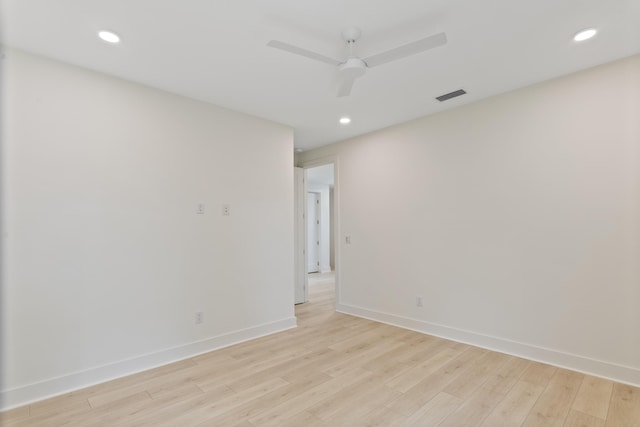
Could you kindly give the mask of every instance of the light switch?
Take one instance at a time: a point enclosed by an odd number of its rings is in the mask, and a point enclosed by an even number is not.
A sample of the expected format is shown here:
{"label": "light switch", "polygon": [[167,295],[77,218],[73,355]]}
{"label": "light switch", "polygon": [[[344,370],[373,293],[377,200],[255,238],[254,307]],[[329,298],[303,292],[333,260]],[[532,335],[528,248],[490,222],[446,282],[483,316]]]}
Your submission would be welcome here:
{"label": "light switch", "polygon": [[205,214],[205,204],[201,202],[197,204],[196,214]]}
{"label": "light switch", "polygon": [[351,244],[351,236],[345,236],[345,243],[347,244]]}

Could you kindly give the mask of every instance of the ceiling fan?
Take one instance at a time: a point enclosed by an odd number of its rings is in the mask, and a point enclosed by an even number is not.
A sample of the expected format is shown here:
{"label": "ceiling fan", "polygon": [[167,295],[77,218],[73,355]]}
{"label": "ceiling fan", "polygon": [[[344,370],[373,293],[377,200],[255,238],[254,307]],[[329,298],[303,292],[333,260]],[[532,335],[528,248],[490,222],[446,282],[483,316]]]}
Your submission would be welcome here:
{"label": "ceiling fan", "polygon": [[351,28],[342,32],[342,37],[349,47],[349,55],[347,59],[342,61],[290,44],[276,40],[272,40],[267,43],[268,46],[329,64],[338,67],[339,79],[338,97],[348,96],[356,79],[365,74],[367,68],[371,68],[428,50],[446,44],[447,38],[444,32],[433,35],[371,56],[364,58],[360,58],[354,54],[354,45],[361,35],[361,31],[355,28]]}

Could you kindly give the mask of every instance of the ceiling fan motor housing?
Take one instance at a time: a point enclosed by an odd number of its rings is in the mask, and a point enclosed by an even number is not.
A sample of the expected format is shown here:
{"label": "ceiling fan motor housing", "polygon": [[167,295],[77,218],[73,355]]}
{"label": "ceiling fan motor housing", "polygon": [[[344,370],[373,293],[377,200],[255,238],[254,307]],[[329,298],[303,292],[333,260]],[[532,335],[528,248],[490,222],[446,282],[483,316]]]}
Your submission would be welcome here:
{"label": "ceiling fan motor housing", "polygon": [[339,66],[340,73],[346,78],[354,79],[361,76],[365,74],[366,68],[366,64],[363,60],[359,58],[351,57],[344,63]]}

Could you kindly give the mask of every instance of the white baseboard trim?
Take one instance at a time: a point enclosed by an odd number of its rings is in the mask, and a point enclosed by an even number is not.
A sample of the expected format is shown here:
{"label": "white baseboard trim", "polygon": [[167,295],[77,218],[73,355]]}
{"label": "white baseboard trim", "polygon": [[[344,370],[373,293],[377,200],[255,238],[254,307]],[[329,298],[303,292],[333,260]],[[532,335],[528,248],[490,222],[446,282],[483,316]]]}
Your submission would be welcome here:
{"label": "white baseboard trim", "polygon": [[640,369],[594,359],[497,337],[481,334],[474,332],[431,323],[416,319],[371,310],[355,306],[343,304],[337,304],[336,311],[347,314],[447,339],[547,364],[599,377],[640,388]]}
{"label": "white baseboard trim", "polygon": [[294,317],[224,334],[194,342],[89,369],[6,390],[0,391],[0,411],[7,410],[108,381],[144,371],[233,345],[297,327],[295,316]]}

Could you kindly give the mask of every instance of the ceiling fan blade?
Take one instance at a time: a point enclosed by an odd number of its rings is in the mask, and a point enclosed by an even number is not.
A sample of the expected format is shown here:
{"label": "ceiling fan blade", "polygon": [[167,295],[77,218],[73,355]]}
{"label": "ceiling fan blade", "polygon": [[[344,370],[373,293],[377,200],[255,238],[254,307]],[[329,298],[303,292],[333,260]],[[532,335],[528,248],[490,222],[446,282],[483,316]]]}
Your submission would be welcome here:
{"label": "ceiling fan blade", "polygon": [[356,79],[355,77],[348,77],[346,78],[342,78],[338,86],[338,91],[337,96],[340,97],[345,97],[350,95],[353,85]]}
{"label": "ceiling fan blade", "polygon": [[275,40],[272,40],[267,43],[267,46],[271,47],[285,51],[302,56],[332,65],[337,67],[341,62],[332,58],[316,53],[315,52],[279,41]]}
{"label": "ceiling fan blade", "polygon": [[373,67],[406,57],[446,44],[447,40],[446,34],[444,32],[432,36],[409,43],[404,45],[363,59],[369,68]]}

